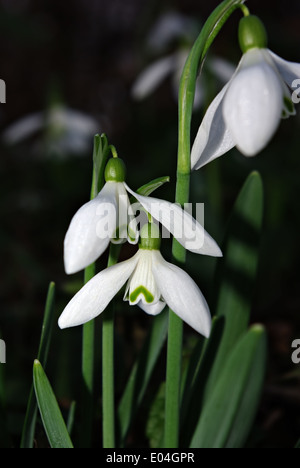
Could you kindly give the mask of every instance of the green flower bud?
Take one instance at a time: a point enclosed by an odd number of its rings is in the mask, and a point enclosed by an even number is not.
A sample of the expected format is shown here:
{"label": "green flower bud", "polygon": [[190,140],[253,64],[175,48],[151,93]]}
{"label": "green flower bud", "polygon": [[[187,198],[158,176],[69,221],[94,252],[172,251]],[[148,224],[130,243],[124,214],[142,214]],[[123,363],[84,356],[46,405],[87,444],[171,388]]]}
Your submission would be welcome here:
{"label": "green flower bud", "polygon": [[111,158],[108,162],[105,169],[105,181],[108,182],[124,182],[126,177],[126,167],[122,159],[116,158]]}
{"label": "green flower bud", "polygon": [[149,223],[145,225],[144,225],[142,229],[141,228],[139,247],[140,249],[149,250],[160,250],[161,242],[160,233],[159,229],[157,225],[153,223]]}
{"label": "green flower bud", "polygon": [[253,48],[267,48],[268,40],[267,33],[263,23],[258,17],[253,15],[249,15],[241,19],[239,26],[239,41],[242,52],[245,53]]}

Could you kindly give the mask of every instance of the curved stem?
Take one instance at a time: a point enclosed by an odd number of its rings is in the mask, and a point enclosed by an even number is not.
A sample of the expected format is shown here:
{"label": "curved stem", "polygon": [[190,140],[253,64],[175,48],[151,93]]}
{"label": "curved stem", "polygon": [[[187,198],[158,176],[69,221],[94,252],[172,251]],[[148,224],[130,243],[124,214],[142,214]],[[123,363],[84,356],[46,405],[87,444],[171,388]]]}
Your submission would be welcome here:
{"label": "curved stem", "polygon": [[242,11],[245,17],[250,16],[250,11],[245,5],[241,5],[240,8]]}
{"label": "curved stem", "polygon": [[[176,203],[183,205],[189,202],[191,163],[190,159],[191,147],[191,124],[197,77],[209,48],[220,31],[235,9],[242,8],[245,15],[244,0],[224,0],[209,17],[193,47],[184,68],[181,79],[179,93],[179,118],[178,141],[177,181],[176,190]],[[166,394],[164,448],[177,448],[179,439],[180,403],[180,392],[183,324],[181,320],[170,310],[169,315],[169,327],[167,357]],[[175,262],[184,264],[186,260],[186,251],[174,238],[172,251]]]}

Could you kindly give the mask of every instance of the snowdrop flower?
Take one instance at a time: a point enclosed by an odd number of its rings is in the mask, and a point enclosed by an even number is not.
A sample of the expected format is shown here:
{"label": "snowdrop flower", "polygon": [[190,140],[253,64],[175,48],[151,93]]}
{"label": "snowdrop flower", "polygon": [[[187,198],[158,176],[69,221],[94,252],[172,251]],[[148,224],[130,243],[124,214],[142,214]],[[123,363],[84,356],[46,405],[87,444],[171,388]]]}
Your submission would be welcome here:
{"label": "snowdrop flower", "polygon": [[[119,243],[127,240],[134,245],[138,242],[138,234],[136,213],[143,208],[184,246],[188,250],[195,253],[218,257],[222,256],[222,252],[212,237],[206,232],[201,224],[179,205],[155,198],[142,196],[132,191],[125,182],[125,166],[122,160],[118,158],[111,158],[108,163],[105,170],[105,185],[98,196],[81,207],[73,217],[64,240],[64,261],[66,274],[70,274],[78,272],[97,260],[107,248],[110,242]],[[132,195],[137,201],[137,205],[131,205],[128,194]]]}
{"label": "snowdrop flower", "polygon": [[85,268],[98,259],[104,252],[111,242],[118,243],[128,240],[130,243],[135,244],[139,241],[135,223],[133,218],[129,199],[124,182],[126,170],[124,163],[120,158],[111,158],[108,163],[105,170],[105,185],[96,198],[83,205],[77,212],[72,219],[64,240],[64,260],[65,270],[67,274],[73,274]]}
{"label": "snowdrop flower", "polygon": [[[142,100],[152,94],[168,76],[172,77],[173,92],[177,99],[182,72],[190,51],[190,49],[184,48],[168,56],[162,58],[149,65],[139,76],[133,86],[132,91],[132,98],[138,101]],[[213,75],[223,83],[227,82],[231,77],[234,72],[234,67],[228,62],[217,57],[207,60],[207,67]],[[197,80],[194,103],[194,110],[199,109],[202,105],[204,100],[205,80],[202,76]]]}
{"label": "snowdrop flower", "polygon": [[170,10],[162,14],[150,30],[146,42],[147,48],[156,53],[164,53],[174,42],[191,43],[195,40],[202,25],[193,17],[187,16],[175,11]]}
{"label": "snowdrop flower", "polygon": [[208,109],[200,127],[193,146],[191,156],[191,163],[192,169],[196,170],[227,152],[235,146],[246,156],[254,156],[262,150],[269,142],[278,128],[281,118],[285,118],[295,114],[290,88],[292,88],[294,80],[300,77],[300,64],[285,61],[276,55],[267,48],[267,36],[263,24],[256,16],[247,16],[241,20],[239,34],[241,48],[244,54],[236,71],[230,81],[217,96]]}
{"label": "snowdrop flower", "polygon": [[5,130],[2,136],[4,142],[9,145],[13,145],[18,144],[34,136],[39,132],[43,132],[42,139],[38,140],[34,152],[53,156],[54,155],[62,159],[71,154],[78,156],[87,152],[90,148],[90,142],[93,137],[99,130],[99,125],[95,119],[81,112],[56,103],[44,112],[39,112],[31,114],[22,118],[11,125]]}
{"label": "snowdrop flower", "polygon": [[[182,44],[187,44],[177,49],[174,53],[165,56],[155,61],[143,70],[136,80],[132,88],[132,96],[134,100],[139,101],[144,99],[153,93],[163,82],[167,77],[171,77],[174,96],[177,100],[179,86],[182,72],[190,51],[190,44],[192,44],[198,33],[200,26],[192,19],[174,12],[169,12],[164,15],[159,20],[150,33],[148,40],[148,46],[156,52],[162,53],[176,38]],[[234,67],[228,62],[217,57],[210,57],[207,61],[207,69],[222,83],[226,83],[231,77],[234,72]],[[206,81],[201,75],[196,84],[196,88],[194,104],[194,109],[199,109],[203,103],[204,99]]]}
{"label": "snowdrop flower", "polygon": [[124,299],[131,305],[137,305],[146,313],[153,316],[157,315],[168,305],[178,316],[199,333],[209,337],[211,326],[211,318],[208,305],[197,285],[188,274],[178,267],[165,261],[160,252],[159,228],[154,224],[147,224],[142,228],[139,250],[132,258],[102,271],[86,284],[73,298],[66,307],[60,317],[58,323],[60,328],[74,327],[85,323],[93,319],[103,312],[114,297],[127,282]]}

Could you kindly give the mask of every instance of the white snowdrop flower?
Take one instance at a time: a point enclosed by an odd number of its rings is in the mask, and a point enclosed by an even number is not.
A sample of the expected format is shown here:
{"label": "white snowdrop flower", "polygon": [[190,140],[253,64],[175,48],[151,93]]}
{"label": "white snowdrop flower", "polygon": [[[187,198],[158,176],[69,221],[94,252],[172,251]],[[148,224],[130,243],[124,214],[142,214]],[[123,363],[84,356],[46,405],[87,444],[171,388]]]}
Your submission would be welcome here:
{"label": "white snowdrop flower", "polygon": [[92,279],[76,294],[63,311],[58,322],[60,328],[65,328],[77,326],[86,323],[101,314],[123,286],[127,283],[124,299],[131,305],[137,305],[145,312],[150,315],[157,315],[168,305],[179,317],[199,333],[208,338],[211,327],[211,317],[207,303],[199,288],[189,275],[180,268],[165,261],[160,252],[160,244],[159,231],[156,225],[148,224],[143,227],[138,252],[130,259],[103,270]]}
{"label": "white snowdrop flower", "polygon": [[[192,45],[201,27],[195,19],[171,11],[163,15],[159,19],[150,32],[147,42],[148,48],[157,53],[164,54],[165,50],[176,40],[180,45],[172,54],[165,55],[156,60],[145,68],[137,78],[133,85],[131,93],[134,100],[139,101],[144,99],[151,95],[163,82],[167,77],[171,78],[174,97],[177,99],[181,76]],[[207,68],[212,76],[222,83],[226,83],[231,77],[235,70],[232,64],[218,57],[209,57],[207,60]],[[195,93],[194,106],[195,111],[203,105],[205,95],[206,81],[202,76],[197,80]]]}
{"label": "white snowdrop flower", "polygon": [[70,155],[74,155],[78,156],[87,152],[90,148],[90,142],[93,137],[99,130],[99,125],[94,118],[80,111],[69,108],[61,104],[54,104],[44,112],[39,112],[27,115],[13,123],[3,132],[2,137],[5,144],[11,145],[15,145],[34,137],[38,134],[43,133],[37,139],[36,144],[33,148],[34,153],[55,156],[63,159]]}
{"label": "white snowdrop flower", "polygon": [[[172,79],[173,95],[177,98],[182,72],[190,51],[188,48],[184,48],[169,55],[159,59],[151,64],[142,71],[135,82],[132,88],[132,96],[134,100],[139,101],[145,99],[155,91],[169,75]],[[207,60],[207,67],[210,71],[212,75],[222,83],[228,82],[234,72],[234,67],[228,62],[217,57],[213,57]],[[199,109],[203,104],[205,93],[205,80],[201,76],[196,83],[194,106],[195,110]]]}
{"label": "white snowdrop flower", "polygon": [[105,170],[105,185],[98,195],[92,200],[83,205],[77,212],[72,219],[64,240],[64,260],[65,270],[67,274],[73,274],[85,268],[98,259],[104,252],[111,242],[116,243],[121,243],[127,240],[135,245],[138,241],[138,235],[129,199],[124,182],[126,169],[122,160],[118,158],[111,158],[108,163]]}
{"label": "white snowdrop flower", "polygon": [[[121,243],[127,240],[133,244],[137,244],[139,236],[135,214],[143,208],[184,246],[188,250],[194,253],[218,257],[222,256],[222,252],[215,241],[205,230],[201,223],[194,219],[190,213],[182,209],[180,205],[156,198],[140,195],[132,191],[125,182],[125,167],[123,161],[118,158],[113,158],[108,162],[105,172],[105,179],[106,183],[98,196],[81,207],[73,217],[64,240],[64,258],[65,270],[67,274],[73,274],[85,268],[99,258],[108,247],[110,242]],[[132,195],[137,201],[137,205],[131,205],[128,194]]]}
{"label": "white snowdrop flower", "polygon": [[300,77],[300,64],[286,61],[277,56],[267,48],[267,37],[263,24],[256,16],[248,16],[241,20],[239,33],[241,49],[244,53],[238,67],[231,79],[213,101],[208,109],[200,127],[192,148],[191,157],[191,163],[192,169],[196,170],[229,151],[235,146],[246,156],[256,156],[269,142],[278,128],[281,118],[286,118],[295,114],[291,93],[294,80]]}

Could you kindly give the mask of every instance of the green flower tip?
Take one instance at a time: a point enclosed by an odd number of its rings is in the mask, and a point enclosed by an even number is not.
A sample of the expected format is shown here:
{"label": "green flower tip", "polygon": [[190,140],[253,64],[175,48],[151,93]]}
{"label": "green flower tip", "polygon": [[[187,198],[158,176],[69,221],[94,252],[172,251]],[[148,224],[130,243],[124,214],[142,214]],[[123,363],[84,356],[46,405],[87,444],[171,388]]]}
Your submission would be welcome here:
{"label": "green flower tip", "polygon": [[245,53],[253,48],[267,48],[268,40],[267,33],[264,25],[258,17],[253,15],[250,15],[245,17],[240,20],[239,29],[239,41],[242,52]]}
{"label": "green flower tip", "polygon": [[160,234],[159,229],[157,225],[153,223],[149,223],[145,225],[144,225],[142,229],[141,229],[139,246],[141,249],[148,250],[160,250],[161,242]]}
{"label": "green flower tip", "polygon": [[108,182],[124,182],[126,178],[126,167],[123,161],[119,158],[111,158],[108,162],[105,169],[105,181]]}

